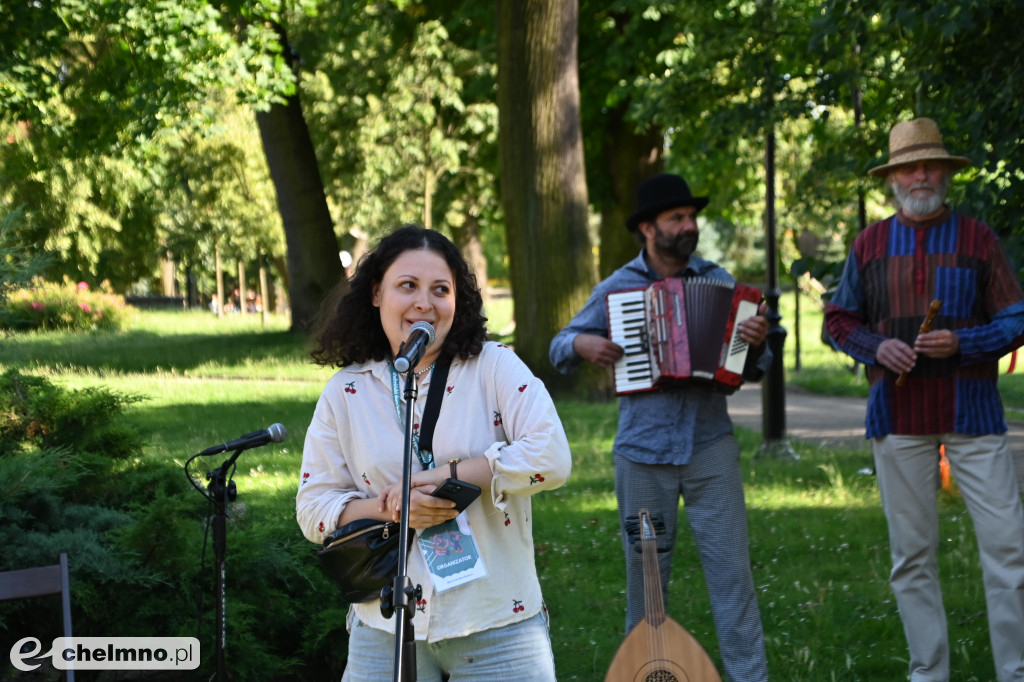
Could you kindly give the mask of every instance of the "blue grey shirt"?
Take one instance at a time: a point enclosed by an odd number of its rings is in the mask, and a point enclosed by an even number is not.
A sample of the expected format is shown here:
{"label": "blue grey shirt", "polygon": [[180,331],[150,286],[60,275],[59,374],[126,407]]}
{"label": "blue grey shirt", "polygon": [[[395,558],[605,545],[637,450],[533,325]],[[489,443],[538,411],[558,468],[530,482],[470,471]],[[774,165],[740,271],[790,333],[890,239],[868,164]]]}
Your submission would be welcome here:
{"label": "blue grey shirt", "polygon": [[[647,464],[686,464],[696,448],[733,432],[733,426],[727,410],[727,394],[704,381],[692,381],[671,388],[622,395],[619,399],[619,420],[614,451],[632,461]],[[550,345],[549,356],[554,367],[563,373],[569,373],[584,360],[573,350],[573,342],[578,334],[593,334],[608,338],[609,328],[605,298],[608,293],[647,286],[661,278],[649,268],[642,251],[636,258],[613,273],[597,286],[580,312],[555,336]],[[758,348],[750,347],[743,379],[756,381],[761,379],[772,362],[772,352],[764,345]],[[698,276],[733,282],[732,276],[717,264],[692,255],[682,277]]]}

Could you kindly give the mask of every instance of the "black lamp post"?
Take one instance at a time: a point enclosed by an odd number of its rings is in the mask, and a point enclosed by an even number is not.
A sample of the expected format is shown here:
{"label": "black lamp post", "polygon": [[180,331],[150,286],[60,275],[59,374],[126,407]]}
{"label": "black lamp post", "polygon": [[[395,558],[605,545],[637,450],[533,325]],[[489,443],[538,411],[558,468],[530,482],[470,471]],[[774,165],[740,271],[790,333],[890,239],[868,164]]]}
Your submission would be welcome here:
{"label": "black lamp post", "polygon": [[763,439],[758,455],[778,458],[799,459],[793,450],[786,436],[785,403],[785,388],[783,352],[787,330],[780,325],[779,300],[781,294],[778,281],[775,211],[775,139],[773,130],[770,123],[766,135],[766,206],[765,219],[766,241],[766,317],[770,325],[766,342],[774,357],[771,365],[762,383],[762,427]]}

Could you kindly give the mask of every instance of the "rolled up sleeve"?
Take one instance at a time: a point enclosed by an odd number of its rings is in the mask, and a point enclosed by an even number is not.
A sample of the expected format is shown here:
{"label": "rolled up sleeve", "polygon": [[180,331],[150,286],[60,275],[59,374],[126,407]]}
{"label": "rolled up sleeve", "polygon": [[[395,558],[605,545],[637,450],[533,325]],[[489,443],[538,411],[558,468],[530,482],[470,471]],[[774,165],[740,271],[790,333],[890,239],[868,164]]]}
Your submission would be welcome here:
{"label": "rolled up sleeve", "polygon": [[492,503],[499,509],[504,509],[510,496],[529,496],[541,491],[560,487],[566,482],[571,472],[572,465],[569,444],[553,402],[545,386],[512,351],[495,353],[495,388],[498,410],[501,414],[507,442],[494,442],[483,454],[488,460],[494,477],[491,485]]}

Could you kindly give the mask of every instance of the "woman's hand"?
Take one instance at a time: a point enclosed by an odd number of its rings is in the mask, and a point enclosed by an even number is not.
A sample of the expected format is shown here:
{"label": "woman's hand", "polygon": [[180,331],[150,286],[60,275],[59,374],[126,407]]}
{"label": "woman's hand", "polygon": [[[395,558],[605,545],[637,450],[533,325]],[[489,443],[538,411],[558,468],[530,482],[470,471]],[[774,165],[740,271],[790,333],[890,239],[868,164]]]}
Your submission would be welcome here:
{"label": "woman's hand", "polygon": [[[459,512],[454,509],[455,503],[446,499],[435,497],[430,494],[438,485],[436,469],[413,473],[410,487],[409,526],[415,529],[426,529],[457,517]],[[400,522],[402,495],[402,484],[398,482],[385,488],[378,497],[378,509],[394,522]]]}

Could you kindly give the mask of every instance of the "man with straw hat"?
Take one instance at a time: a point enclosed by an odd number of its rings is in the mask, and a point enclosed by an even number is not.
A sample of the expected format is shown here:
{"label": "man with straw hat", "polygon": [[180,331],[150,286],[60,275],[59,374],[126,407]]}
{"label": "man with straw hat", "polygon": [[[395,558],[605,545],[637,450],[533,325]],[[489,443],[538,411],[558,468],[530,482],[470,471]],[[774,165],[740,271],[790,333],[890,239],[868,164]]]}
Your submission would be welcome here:
{"label": "man with straw hat", "polygon": [[[967,158],[948,154],[935,121],[922,118],[896,124],[890,132],[889,163],[870,169],[870,175],[887,178],[898,212],[866,228],[855,240],[840,284],[826,310],[826,324],[838,348],[864,364],[870,385],[865,433],[871,441],[882,503],[887,518],[893,566],[890,577],[908,643],[911,681],[944,681],[950,678],[949,641],[936,561],[939,539],[936,493],[939,486],[939,449],[942,445],[975,526],[980,553],[996,677],[1002,682],[1024,681],[1024,515],[997,384],[998,358],[1024,343],[1024,294],[995,233],[983,222],[951,209],[944,201],[952,174],[971,164]],[[926,325],[933,302],[938,311]]]}

